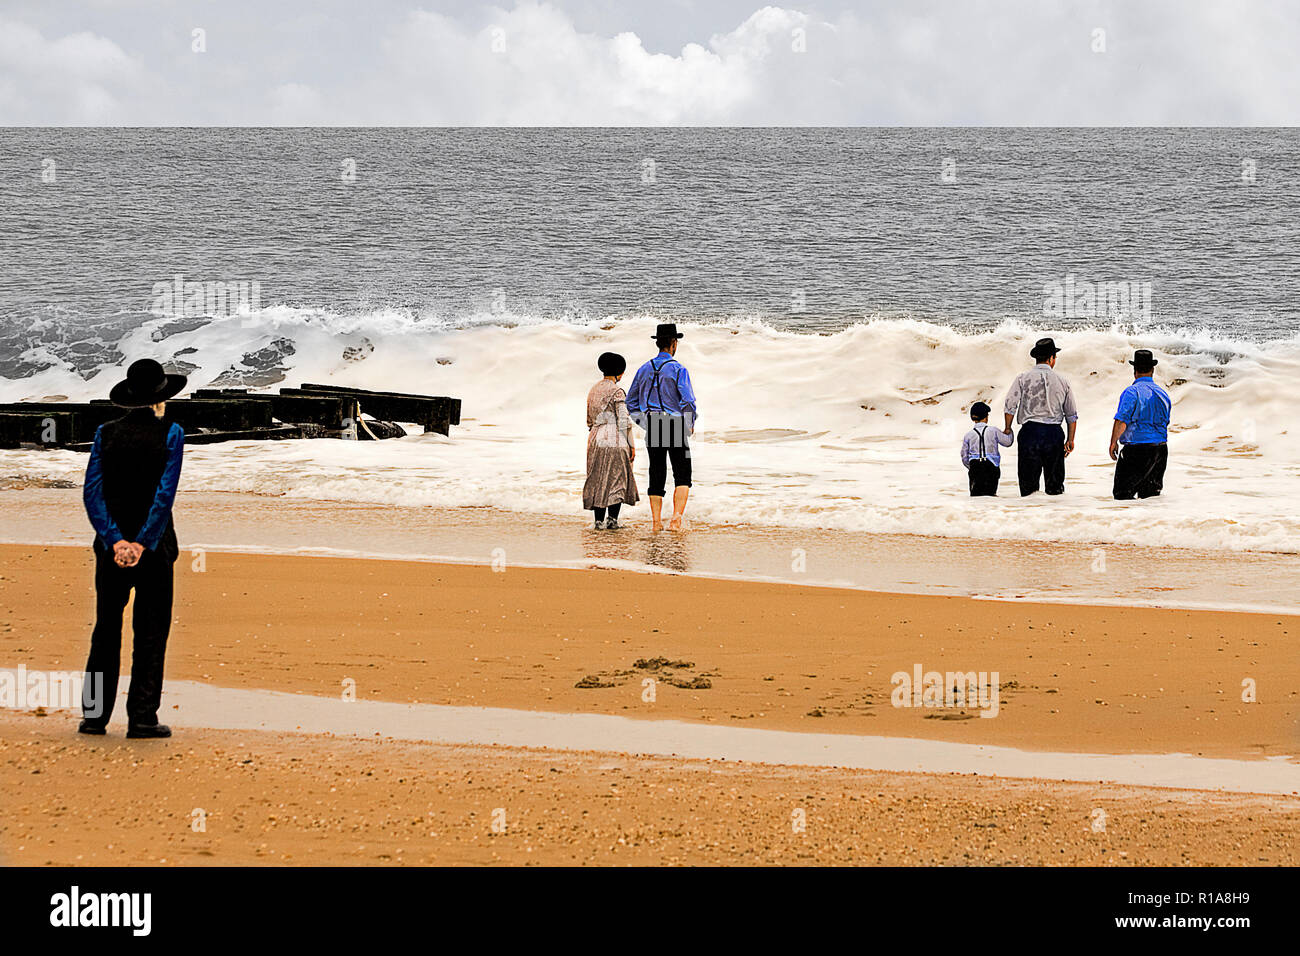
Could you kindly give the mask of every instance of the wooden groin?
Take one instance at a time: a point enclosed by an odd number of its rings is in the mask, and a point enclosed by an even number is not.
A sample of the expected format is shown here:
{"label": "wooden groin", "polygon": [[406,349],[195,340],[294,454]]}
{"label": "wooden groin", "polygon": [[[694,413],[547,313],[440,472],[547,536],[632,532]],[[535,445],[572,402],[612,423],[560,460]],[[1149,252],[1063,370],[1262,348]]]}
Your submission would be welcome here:
{"label": "wooden groin", "polygon": [[[267,440],[291,438],[330,438],[372,440],[406,435],[399,422],[418,424],[425,431],[449,436],[451,426],[460,423],[461,400],[447,397],[377,391],[305,383],[299,388],[281,388],[278,393],[263,393],[234,388],[197,388],[189,398],[168,400],[165,417],[183,426],[186,444],[202,444],[233,440]],[[30,445],[88,451],[92,446],[96,428],[125,414],[125,410],[100,399],[87,403],[65,402],[0,403],[0,449]]]}

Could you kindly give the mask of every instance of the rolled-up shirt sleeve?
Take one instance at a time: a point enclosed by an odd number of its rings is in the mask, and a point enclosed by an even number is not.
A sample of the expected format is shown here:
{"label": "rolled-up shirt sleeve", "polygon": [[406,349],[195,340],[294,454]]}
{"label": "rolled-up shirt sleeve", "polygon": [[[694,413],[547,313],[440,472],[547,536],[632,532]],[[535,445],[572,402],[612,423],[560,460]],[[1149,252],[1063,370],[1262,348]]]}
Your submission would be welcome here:
{"label": "rolled-up shirt sleeve", "polygon": [[1134,413],[1136,405],[1136,397],[1132,388],[1126,388],[1121,394],[1117,409],[1114,418],[1115,420],[1128,424],[1132,424],[1135,418]]}
{"label": "rolled-up shirt sleeve", "polygon": [[101,443],[101,429],[97,429],[95,435],[85,476],[83,490],[83,501],[87,515],[96,533],[110,548],[124,538],[109,512],[103,490],[103,481]]}
{"label": "rolled-up shirt sleeve", "polygon": [[1015,416],[1019,409],[1022,398],[1022,392],[1023,388],[1022,383],[1021,376],[1018,375],[1013,381],[1007,392],[1004,401],[1004,414]]}
{"label": "rolled-up shirt sleeve", "polygon": [[684,415],[692,425],[699,417],[697,401],[689,375],[685,367],[678,364],[679,373],[677,379],[677,384],[680,402]]}
{"label": "rolled-up shirt sleeve", "polygon": [[635,374],[632,382],[627,392],[626,403],[627,410],[633,421],[640,425],[642,420],[642,416],[645,406],[645,393],[647,385],[647,378],[644,365]]}
{"label": "rolled-up shirt sleeve", "polygon": [[168,525],[179,481],[183,457],[184,433],[180,425],[172,423],[167,438],[167,462],[159,482],[149,514],[137,538],[137,542],[150,550],[156,550]]}
{"label": "rolled-up shirt sleeve", "polygon": [[1069,383],[1063,380],[1065,392],[1064,393],[1063,410],[1066,422],[1075,422],[1078,418],[1077,408],[1072,389]]}

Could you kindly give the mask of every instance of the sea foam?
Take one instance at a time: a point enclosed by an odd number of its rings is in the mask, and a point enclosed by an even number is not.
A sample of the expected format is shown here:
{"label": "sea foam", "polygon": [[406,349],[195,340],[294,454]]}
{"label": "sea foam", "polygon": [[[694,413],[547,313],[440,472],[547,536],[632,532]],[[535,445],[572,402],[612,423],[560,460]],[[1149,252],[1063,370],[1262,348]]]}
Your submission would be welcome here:
{"label": "sea foam", "polygon": [[[685,323],[680,357],[690,370],[700,402],[690,514],[710,522],[954,536],[1300,552],[1300,453],[1292,437],[1288,396],[1300,373],[1300,338],[1254,343],[1219,338],[1204,330],[1005,326],[977,332],[897,318],[868,320],[831,334],[788,331],[758,321]],[[599,379],[594,360],[604,350],[620,351],[629,361],[628,376],[653,353],[651,316],[585,322],[490,314],[451,321],[391,309],[347,316],[278,306],[247,315],[180,323],[158,318],[125,333],[115,350],[130,358],[150,355],[188,371],[192,387],[217,382],[263,387],[307,381],[458,396],[464,403],[463,421],[450,438],[417,433],[396,441],[357,444],[326,440],[193,446],[187,450],[184,487],[312,499],[438,506],[486,505],[503,510],[578,516],[584,464],[586,390]],[[1062,346],[1058,369],[1074,386],[1081,415],[1077,449],[1068,461],[1066,495],[1020,499],[1015,486],[1016,447],[1004,452],[1001,498],[971,500],[957,452],[973,401],[988,401],[999,424],[1002,398],[1014,375],[1030,365],[1029,344],[1048,333]],[[1132,378],[1127,360],[1137,347],[1153,349],[1160,361],[1156,376],[1175,400],[1165,496],[1144,502],[1113,502],[1107,442],[1118,394]],[[27,378],[0,380],[0,398],[9,401],[64,395],[76,401],[103,396],[122,371],[117,365],[83,376],[56,364]],[[42,480],[79,480],[85,459],[73,452],[0,451],[0,474]],[[636,466],[644,482],[644,452]]]}

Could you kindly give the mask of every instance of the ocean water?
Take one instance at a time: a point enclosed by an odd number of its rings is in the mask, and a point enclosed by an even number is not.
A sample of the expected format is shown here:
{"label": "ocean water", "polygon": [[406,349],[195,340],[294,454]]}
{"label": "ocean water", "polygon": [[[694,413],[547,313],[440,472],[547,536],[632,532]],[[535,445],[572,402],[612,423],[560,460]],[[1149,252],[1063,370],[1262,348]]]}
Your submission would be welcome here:
{"label": "ocean water", "polygon": [[[462,397],[465,420],[449,439],[424,434],[374,445],[319,441],[193,447],[187,452],[186,487],[310,499],[493,509],[579,517],[586,390],[598,379],[594,357],[608,348],[643,362],[656,321],[679,321],[687,334],[681,353],[701,398],[691,515],[710,524],[1300,552],[1300,467],[1289,398],[1300,369],[1300,130],[0,130],[0,139],[0,400],[103,397],[127,361],[147,354],[189,374],[192,383],[268,387],[314,380]],[[973,400],[995,405],[1039,335],[1055,334],[1081,406],[1079,441],[1062,499],[1014,498],[1015,449],[1004,458],[1003,498],[972,503],[956,451]],[[1175,403],[1167,495],[1142,504],[1110,501],[1109,425],[1133,347],[1154,348]],[[73,452],[0,451],[0,479],[77,482],[85,460]],[[245,296],[178,307],[158,291],[178,275],[186,282],[227,283]]]}

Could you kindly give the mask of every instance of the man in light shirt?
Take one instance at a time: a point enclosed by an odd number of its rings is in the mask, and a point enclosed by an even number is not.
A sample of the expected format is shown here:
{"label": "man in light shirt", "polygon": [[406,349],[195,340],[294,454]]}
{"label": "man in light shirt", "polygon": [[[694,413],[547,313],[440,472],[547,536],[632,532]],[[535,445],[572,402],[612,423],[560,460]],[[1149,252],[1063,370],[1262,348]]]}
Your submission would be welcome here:
{"label": "man in light shirt", "polygon": [[[1036,363],[1033,368],[1018,375],[1008,390],[1004,405],[1005,421],[1004,434],[1010,435],[1013,419],[1020,424],[1020,445],[1017,470],[1021,495],[1027,496],[1038,492],[1041,479],[1047,495],[1058,495],[1064,492],[1065,458],[1073,451],[1078,417],[1074,396],[1069,383],[1054,370],[1058,350],[1051,337],[1038,340],[1030,353]],[[1066,424],[1067,432],[1061,428],[1062,421]]]}

